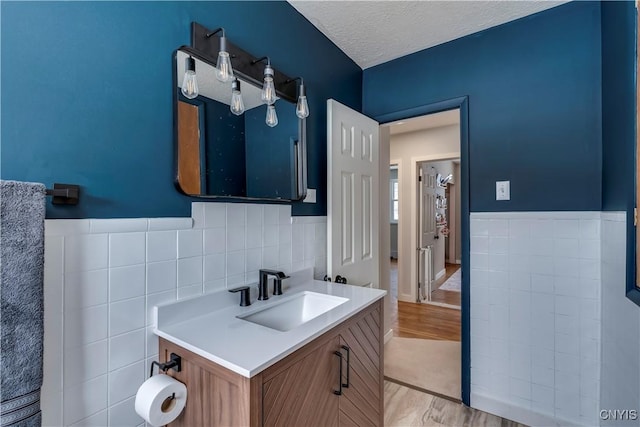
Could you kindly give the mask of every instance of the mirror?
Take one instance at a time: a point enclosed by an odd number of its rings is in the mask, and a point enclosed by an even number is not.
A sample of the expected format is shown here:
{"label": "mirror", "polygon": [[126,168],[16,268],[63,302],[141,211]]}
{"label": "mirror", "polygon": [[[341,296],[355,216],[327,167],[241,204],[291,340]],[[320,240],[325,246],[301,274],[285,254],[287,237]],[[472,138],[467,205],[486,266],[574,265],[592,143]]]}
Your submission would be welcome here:
{"label": "mirror", "polygon": [[[261,100],[261,87],[252,79],[235,70],[234,74],[240,82],[240,88],[245,108],[245,113],[238,116],[230,112],[231,84],[218,81],[215,76],[215,66],[192,48],[182,47],[174,53],[174,133],[176,148],[176,187],[185,194],[198,197],[215,197],[281,201],[302,200],[306,194],[306,122],[295,115],[296,103],[280,97],[275,104],[278,120],[276,127],[269,127],[265,122],[267,107]],[[199,95],[193,99],[186,98],[182,93],[181,88],[186,66],[186,59],[190,57],[195,58],[195,69]]]}

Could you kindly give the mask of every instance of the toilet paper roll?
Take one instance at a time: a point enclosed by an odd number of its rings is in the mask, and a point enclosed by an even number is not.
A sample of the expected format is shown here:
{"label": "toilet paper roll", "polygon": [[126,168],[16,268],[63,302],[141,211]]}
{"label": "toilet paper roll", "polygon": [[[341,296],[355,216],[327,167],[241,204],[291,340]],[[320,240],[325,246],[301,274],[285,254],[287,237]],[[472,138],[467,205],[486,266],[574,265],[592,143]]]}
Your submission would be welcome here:
{"label": "toilet paper roll", "polygon": [[138,415],[142,417],[145,421],[155,427],[163,426],[175,420],[180,414],[185,407],[187,396],[187,390],[184,384],[165,374],[157,374],[144,382],[137,391],[135,402],[135,409]]}

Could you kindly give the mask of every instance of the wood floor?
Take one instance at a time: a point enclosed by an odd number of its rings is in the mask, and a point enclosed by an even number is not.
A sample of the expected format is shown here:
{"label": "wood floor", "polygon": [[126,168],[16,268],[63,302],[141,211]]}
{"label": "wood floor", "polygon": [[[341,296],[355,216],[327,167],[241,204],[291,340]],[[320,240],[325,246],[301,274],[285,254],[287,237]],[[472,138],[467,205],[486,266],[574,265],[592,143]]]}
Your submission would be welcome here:
{"label": "wood floor", "polygon": [[[409,338],[435,339],[440,340],[461,341],[461,311],[454,309],[425,304],[410,303],[398,301],[397,304],[393,304],[391,309],[392,327],[395,336]],[[394,306],[397,310],[393,313]]]}
{"label": "wood floor", "polygon": [[[390,315],[394,336],[409,338],[434,339],[456,341],[461,341],[461,310],[446,308],[428,304],[422,304],[397,301],[397,293],[393,288],[397,289],[397,263],[391,263],[392,273]],[[449,267],[444,278],[439,280],[438,286],[446,280],[457,268]],[[459,305],[460,292],[440,291],[444,293],[457,295]],[[396,275],[394,280],[394,267]]]}
{"label": "wood floor", "polygon": [[384,426],[473,426],[519,427],[523,425],[457,403],[399,385],[393,382],[385,381],[384,393],[385,397]]}
{"label": "wood floor", "polygon": [[445,275],[433,283],[433,289],[435,289],[431,294],[433,302],[437,302],[449,304],[459,306],[461,305],[461,292],[457,292],[442,290],[438,289],[449,277],[459,269],[460,269],[460,265],[456,264],[445,264]]}

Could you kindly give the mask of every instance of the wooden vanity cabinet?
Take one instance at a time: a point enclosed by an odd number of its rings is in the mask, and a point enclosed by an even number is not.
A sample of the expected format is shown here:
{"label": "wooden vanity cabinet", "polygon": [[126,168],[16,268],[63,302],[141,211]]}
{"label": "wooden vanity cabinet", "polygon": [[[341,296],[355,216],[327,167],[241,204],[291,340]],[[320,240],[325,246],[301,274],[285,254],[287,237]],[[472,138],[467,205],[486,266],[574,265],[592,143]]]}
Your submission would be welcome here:
{"label": "wooden vanity cabinet", "polygon": [[348,354],[349,378],[346,382],[346,372],[343,368],[343,380],[350,385],[342,390],[343,394],[340,398],[339,426],[383,426],[383,366],[383,338],[381,309],[376,309],[367,313],[354,322],[347,322],[340,332],[341,351],[345,347],[349,348]]}
{"label": "wooden vanity cabinet", "polygon": [[335,337],[312,346],[303,353],[287,361],[280,368],[263,375],[262,398],[262,414],[264,426],[301,426],[316,425],[329,427],[338,425],[339,396],[332,392],[339,389],[339,364],[340,360],[335,353],[339,347],[339,338]]}
{"label": "wooden vanity cabinet", "polygon": [[383,426],[383,359],[382,302],[379,300],[280,361],[249,379],[161,338],[160,343],[160,361],[168,360],[172,352],[182,356],[182,372],[168,372],[187,386],[188,394],[186,408],[170,427],[225,426]]}

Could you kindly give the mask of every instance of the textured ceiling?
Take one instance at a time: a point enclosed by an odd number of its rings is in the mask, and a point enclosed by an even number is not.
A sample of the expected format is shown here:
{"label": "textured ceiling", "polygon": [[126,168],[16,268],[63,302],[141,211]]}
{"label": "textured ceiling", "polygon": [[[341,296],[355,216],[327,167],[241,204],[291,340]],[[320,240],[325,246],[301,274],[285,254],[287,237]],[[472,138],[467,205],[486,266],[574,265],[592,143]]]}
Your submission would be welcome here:
{"label": "textured ceiling", "polygon": [[459,0],[439,1],[426,0],[420,1],[391,0],[381,1],[365,1],[287,0],[295,8],[363,69],[377,65],[420,50],[440,44],[556,6],[567,1],[526,0],[490,1],[463,1]]}
{"label": "textured ceiling", "polygon": [[447,111],[426,115],[394,122],[382,126],[390,126],[390,134],[395,135],[412,132],[416,132],[439,127],[454,125],[460,123],[460,110],[457,109]]}

